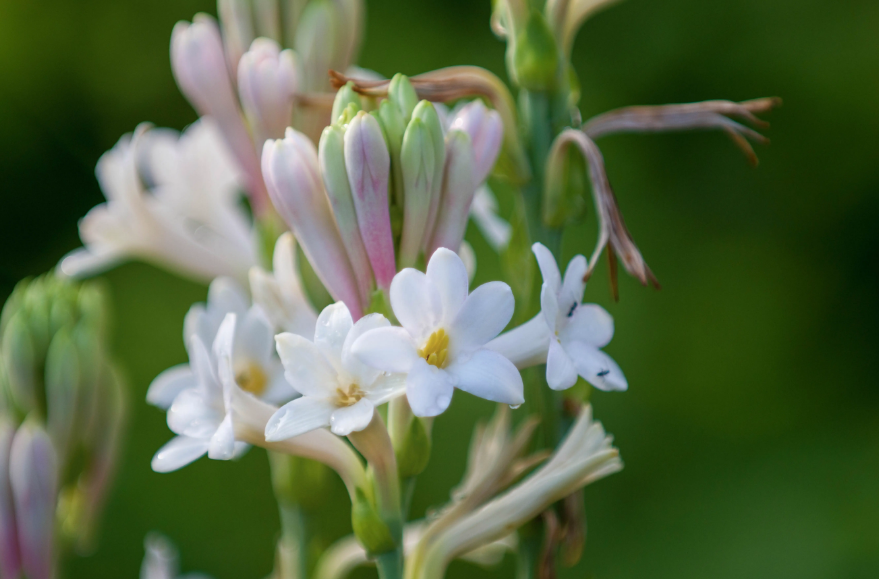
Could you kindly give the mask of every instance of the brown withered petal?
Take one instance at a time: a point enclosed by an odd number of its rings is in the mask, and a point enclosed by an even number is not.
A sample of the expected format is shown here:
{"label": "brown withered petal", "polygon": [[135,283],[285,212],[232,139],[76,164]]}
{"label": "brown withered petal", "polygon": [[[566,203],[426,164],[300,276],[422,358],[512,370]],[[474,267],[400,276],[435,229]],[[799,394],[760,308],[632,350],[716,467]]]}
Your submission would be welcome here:
{"label": "brown withered petal", "polygon": [[[417,75],[409,79],[419,98],[435,102],[447,102],[470,97],[484,97],[501,116],[504,126],[504,145],[515,158],[517,167],[523,174],[519,176],[526,179],[530,174],[530,168],[518,136],[515,104],[512,96],[506,86],[497,76],[485,69],[474,66],[452,66]],[[387,95],[390,80],[371,81],[349,77],[332,69],[329,73],[332,86],[337,89],[350,82],[354,82],[354,90],[366,96],[382,97]]]}
{"label": "brown withered petal", "polygon": [[571,567],[577,564],[581,558],[586,539],[586,524],[585,509],[582,490],[578,490],[565,498],[561,504],[561,533],[559,553],[562,564],[566,567]]}
{"label": "brown withered petal", "polygon": [[637,279],[645,286],[649,283],[658,289],[659,283],[646,263],[627,229],[605,170],[603,157],[595,142],[582,131],[574,129],[565,129],[554,142],[549,156],[556,156],[562,153],[562,148],[575,145],[584,157],[587,164],[599,226],[599,233],[597,242],[586,271],[585,278],[591,277],[602,250],[607,248],[610,265],[610,277],[614,299],[618,299],[618,291],[616,271],[616,255],[620,258],[626,271]]}
{"label": "brown withered petal", "polygon": [[537,566],[537,579],[555,579],[557,576],[556,565],[556,552],[561,536],[561,531],[557,515],[551,508],[542,513],[541,518],[543,522],[544,536],[543,544]]}
{"label": "brown withered petal", "polygon": [[740,102],[716,100],[685,104],[674,104],[655,106],[635,106],[616,109],[599,115],[588,120],[581,128],[590,138],[595,139],[610,134],[632,132],[663,132],[697,130],[723,130],[743,152],[751,164],[757,166],[758,159],[748,139],[765,145],[769,143],[769,139],[742,123],[746,122],[758,128],[765,129],[769,127],[768,123],[757,117],[755,113],[765,113],[782,105],[781,98],[769,97]]}

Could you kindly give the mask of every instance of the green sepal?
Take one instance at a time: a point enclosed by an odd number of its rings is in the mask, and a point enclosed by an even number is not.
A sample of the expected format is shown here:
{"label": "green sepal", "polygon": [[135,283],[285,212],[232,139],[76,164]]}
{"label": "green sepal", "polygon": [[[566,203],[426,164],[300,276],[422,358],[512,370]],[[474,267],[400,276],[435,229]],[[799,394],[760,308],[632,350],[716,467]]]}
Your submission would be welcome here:
{"label": "green sepal", "polygon": [[421,474],[429,463],[432,445],[431,439],[422,419],[413,416],[410,422],[409,427],[401,445],[395,451],[400,479],[407,479]]}
{"label": "green sepal", "polygon": [[338,91],[334,100],[331,117],[331,123],[335,123],[343,113],[346,113],[351,106],[355,115],[362,108],[360,95],[353,90],[354,82],[349,82],[342,86]]}
{"label": "green sepal", "polygon": [[582,219],[586,213],[587,207],[586,199],[590,192],[585,161],[578,149],[568,146],[557,151],[548,159],[546,185],[543,196],[542,217],[544,224],[550,228],[561,228],[567,224],[576,222]]}
{"label": "green sepal", "polygon": [[400,73],[396,73],[389,84],[388,93],[388,100],[398,108],[402,115],[404,123],[408,124],[419,99],[407,76]]}
{"label": "green sepal", "polygon": [[553,89],[557,83],[560,62],[557,42],[545,18],[541,12],[532,10],[525,27],[517,36],[513,61],[516,80],[520,86],[529,90],[544,91]]}
{"label": "green sepal", "polygon": [[355,499],[352,505],[351,517],[354,534],[367,552],[371,556],[396,550],[396,544],[389,528],[379,515],[373,503],[362,488],[356,488],[355,493]]}
{"label": "green sepal", "polygon": [[404,186],[401,162],[401,152],[403,137],[406,127],[402,112],[395,106],[386,100],[379,106],[377,117],[383,129],[391,160],[391,194],[388,199],[402,211],[404,204]]}

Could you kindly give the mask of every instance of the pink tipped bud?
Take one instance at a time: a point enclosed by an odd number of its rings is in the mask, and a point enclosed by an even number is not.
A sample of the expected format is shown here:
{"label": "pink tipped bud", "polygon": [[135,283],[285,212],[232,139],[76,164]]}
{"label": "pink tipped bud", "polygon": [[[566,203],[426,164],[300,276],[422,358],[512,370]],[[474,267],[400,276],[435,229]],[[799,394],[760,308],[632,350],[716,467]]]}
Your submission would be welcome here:
{"label": "pink tipped bud", "polygon": [[197,14],[192,24],[178,21],[172,32],[171,49],[172,70],[181,90],[200,114],[214,118],[236,159],[247,177],[247,188],[256,212],[261,213],[266,203],[266,195],[257,153],[245,124],[227,68],[222,40],[216,21],[208,15]]}
{"label": "pink tipped bud", "polygon": [[48,434],[35,423],[26,422],[19,428],[12,442],[10,453],[10,479],[14,501],[22,566],[25,575],[31,579],[51,579],[53,575],[54,559],[53,540],[58,482],[57,458]]}
{"label": "pink tipped bud", "polygon": [[0,417],[0,576],[4,579],[16,579],[20,576],[21,570],[17,532],[12,490],[10,480],[10,452],[15,431],[14,425],[4,417]]}
{"label": "pink tipped bud", "polygon": [[290,125],[293,108],[293,96],[298,84],[299,68],[295,53],[291,50],[282,50],[276,41],[266,38],[258,38],[252,44],[249,51],[242,56],[238,69],[238,84],[243,108],[253,128],[256,140],[260,145],[269,139],[282,138],[286,129]]}
{"label": "pink tipped bud", "polygon": [[289,128],[284,139],[266,142],[263,149],[262,166],[271,199],[281,216],[291,228],[302,246],[304,252],[321,281],[334,299],[344,301],[356,320],[362,315],[363,307],[354,279],[354,275],[331,210],[320,174],[317,153],[313,144],[306,136]]}
{"label": "pink tipped bud", "polygon": [[442,199],[431,246],[431,255],[437,248],[444,247],[457,252],[465,233],[469,212],[477,186],[474,153],[468,134],[461,130],[451,130],[446,137],[446,162],[443,182]]}
{"label": "pink tipped bud", "polygon": [[453,118],[450,125],[450,130],[464,130],[470,137],[475,159],[474,166],[477,185],[483,183],[490,173],[498,157],[503,137],[503,123],[498,112],[486,108],[482,101],[476,100],[463,107]]}
{"label": "pink tipped bud", "polygon": [[361,234],[378,286],[387,289],[396,273],[394,246],[389,212],[388,188],[390,168],[390,156],[379,122],[370,115],[361,111],[350,123],[345,135],[344,144],[345,162]]}

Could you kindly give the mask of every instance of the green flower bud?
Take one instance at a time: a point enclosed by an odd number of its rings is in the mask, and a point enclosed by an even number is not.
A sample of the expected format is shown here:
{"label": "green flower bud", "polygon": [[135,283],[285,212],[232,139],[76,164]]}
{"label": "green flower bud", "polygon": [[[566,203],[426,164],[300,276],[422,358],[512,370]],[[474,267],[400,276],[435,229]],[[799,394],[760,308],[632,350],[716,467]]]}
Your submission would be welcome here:
{"label": "green flower bud", "polygon": [[434,164],[434,173],[430,198],[430,205],[426,229],[424,233],[425,250],[432,234],[439,209],[446,157],[445,137],[439,117],[434,106],[429,101],[421,101],[416,107],[412,116],[421,120],[425,125],[432,139],[435,159]]}
{"label": "green flower bud", "polygon": [[385,100],[379,105],[378,116],[385,135],[391,160],[391,184],[393,204],[402,209],[405,203],[404,198],[404,182],[401,164],[401,154],[402,142],[406,126],[403,115],[398,107]]}
{"label": "green flower bud", "polygon": [[336,122],[349,106],[353,105],[354,109],[351,118],[357,112],[362,109],[360,95],[353,90],[353,82],[349,82],[339,89],[336,95],[333,106],[331,118],[331,122]]}
{"label": "green flower bud", "polygon": [[54,443],[59,459],[59,464],[62,473],[69,456],[69,450],[75,441],[74,430],[82,385],[79,356],[72,335],[72,331],[69,326],[61,329],[53,338],[47,353],[45,367],[45,385],[47,414],[46,419],[48,432]]}
{"label": "green flower bud", "polygon": [[12,403],[22,415],[26,414],[37,405],[37,368],[34,341],[30,333],[26,313],[22,310],[10,318],[5,326],[2,338],[2,357],[6,372],[6,379],[9,389],[8,393]]}
{"label": "green flower bud", "polygon": [[398,72],[391,80],[388,90],[388,98],[398,109],[402,115],[404,123],[408,123],[418,102],[418,97],[407,76]]}
{"label": "green flower bud", "polygon": [[351,512],[353,529],[355,535],[369,555],[375,555],[395,550],[396,545],[389,528],[382,520],[371,500],[362,489],[358,488]]}
{"label": "green flower bud", "polygon": [[423,420],[413,416],[401,445],[395,451],[399,473],[401,479],[413,477],[422,473],[429,463],[432,445],[431,440]]}
{"label": "green flower bud", "polygon": [[575,222],[583,217],[587,208],[586,198],[590,191],[590,187],[584,158],[575,147],[565,147],[552,149],[547,165],[546,182],[543,200],[543,221],[550,228],[560,228],[568,223]]}
{"label": "green flower bud", "polygon": [[437,158],[434,151],[434,141],[426,124],[419,118],[413,117],[408,126],[404,135],[400,156],[405,193],[403,227],[399,253],[399,266],[410,267],[415,263],[422,248],[429,215],[434,180],[437,175],[435,164]]}
{"label": "green flower bud", "polygon": [[517,81],[520,86],[529,90],[543,91],[552,89],[556,85],[560,59],[556,40],[550,28],[543,15],[537,11],[532,11],[524,28],[519,34],[516,41],[513,64]]}
{"label": "green flower bud", "polygon": [[348,103],[344,109],[336,120],[337,125],[345,126],[350,123],[357,114],[361,109],[353,103]]}

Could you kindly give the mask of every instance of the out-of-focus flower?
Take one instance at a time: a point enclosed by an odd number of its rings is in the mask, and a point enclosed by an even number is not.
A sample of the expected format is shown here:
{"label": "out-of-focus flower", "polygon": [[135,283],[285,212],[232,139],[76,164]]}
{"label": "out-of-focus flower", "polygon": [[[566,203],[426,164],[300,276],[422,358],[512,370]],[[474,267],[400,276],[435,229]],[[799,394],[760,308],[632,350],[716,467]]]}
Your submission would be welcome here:
{"label": "out-of-focus flower", "polygon": [[431,257],[426,274],[413,269],[404,269],[395,277],[390,290],[391,307],[402,326],[374,329],[360,337],[353,345],[353,353],[368,365],[389,372],[407,374],[406,384],[407,396],[414,413],[419,416],[434,416],[443,412],[450,404],[454,387],[486,399],[512,405],[523,404],[523,379],[509,360],[483,346],[505,327],[513,315],[514,303],[510,287],[501,282],[492,282],[482,285],[468,295],[468,275],[462,260],[452,251],[441,247]]}
{"label": "out-of-focus flower", "polygon": [[295,94],[299,80],[299,65],[295,52],[289,49],[282,50],[276,41],[266,38],[255,39],[249,51],[242,56],[238,70],[238,85],[243,109],[253,128],[255,141],[258,147],[268,139],[283,137],[285,131],[291,122]]}
{"label": "out-of-focus flower", "polygon": [[389,375],[366,365],[351,353],[352,344],[364,333],[377,328],[389,327],[390,323],[381,314],[368,314],[355,323],[343,302],[326,307],[318,318],[313,342],[294,334],[287,333],[276,336],[277,349],[285,368],[286,379],[303,395],[284,406],[273,415],[266,427],[266,440],[273,441],[290,438],[317,428],[328,427],[337,435],[344,436],[367,427],[372,419],[375,407],[404,393],[405,382],[402,376]]}
{"label": "out-of-focus flower", "polygon": [[238,177],[214,126],[209,120],[199,120],[179,136],[169,130],[151,130],[148,125],[140,125],[133,135],[123,136],[114,148],[101,157],[96,172],[107,202],[92,209],[80,222],[80,235],[86,247],[68,253],[58,265],[58,272],[65,276],[82,277],[98,273],[128,259],[141,259],[169,269],[186,277],[207,281],[219,275],[228,275],[244,281],[250,267],[258,262],[255,235],[237,197]]}
{"label": "out-of-focus flower", "polygon": [[470,217],[477,226],[493,249],[499,253],[506,248],[512,235],[512,228],[510,224],[498,215],[497,200],[488,185],[484,185],[476,191],[470,210]]}
{"label": "out-of-focus flower", "polygon": [[424,579],[442,578],[449,561],[461,554],[506,536],[510,530],[519,527],[539,514],[550,505],[584,486],[620,470],[622,466],[618,450],[612,446],[612,438],[606,435],[601,424],[592,420],[591,407],[585,406],[580,410],[578,418],[561,445],[547,462],[519,484],[445,528],[438,536],[432,537],[430,545],[424,545],[425,557],[416,563],[421,572],[415,576]]}
{"label": "out-of-focus flower", "polygon": [[276,243],[273,255],[273,270],[270,274],[256,265],[250,272],[250,286],[254,303],[261,307],[277,331],[291,332],[309,339],[313,338],[317,315],[304,293],[298,270],[295,236],[288,232],[281,235]]}
{"label": "out-of-focus flower", "polygon": [[537,242],[533,247],[544,281],[541,292],[541,313],[528,322],[492,340],[487,347],[502,354],[521,368],[546,362],[546,377],[548,385],[555,390],[563,390],[575,385],[578,375],[600,390],[626,390],[628,386],[626,379],[616,362],[599,349],[610,343],[614,329],[612,317],[597,304],[581,304],[587,268],[586,258],[578,254],[569,264],[563,280],[551,251]]}

